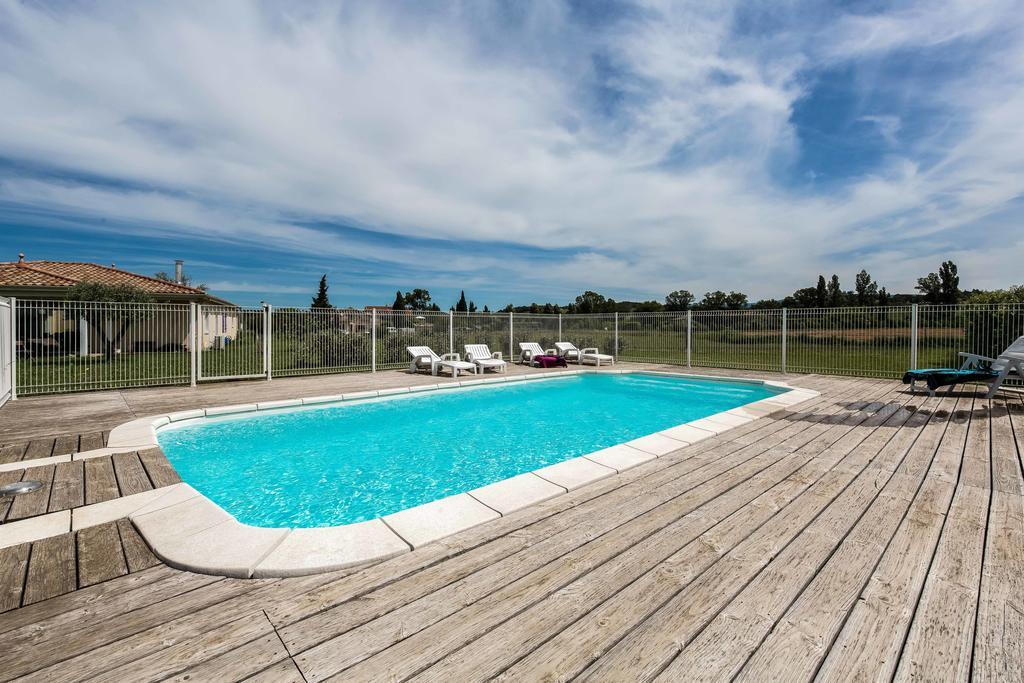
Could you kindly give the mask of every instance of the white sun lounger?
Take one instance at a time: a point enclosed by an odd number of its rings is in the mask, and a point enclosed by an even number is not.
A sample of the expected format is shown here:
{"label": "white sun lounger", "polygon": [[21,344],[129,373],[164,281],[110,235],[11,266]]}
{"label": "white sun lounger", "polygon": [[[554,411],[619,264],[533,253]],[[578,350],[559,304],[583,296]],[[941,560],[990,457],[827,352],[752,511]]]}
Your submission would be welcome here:
{"label": "white sun lounger", "polygon": [[615,360],[613,355],[599,353],[599,349],[595,347],[591,347],[580,350],[570,342],[557,342],[555,345],[559,355],[564,358],[567,362],[576,362],[581,364],[588,363],[592,363],[599,367],[603,364],[614,365]]}
{"label": "white sun lounger", "polygon": [[504,373],[507,369],[507,364],[502,358],[501,352],[491,352],[486,344],[468,344],[464,346],[466,354],[467,361],[473,362],[482,371],[493,369]]}
{"label": "white sun lounger", "polygon": [[437,376],[441,368],[448,368],[454,378],[458,376],[460,370],[468,371],[476,374],[477,370],[476,364],[460,360],[459,354],[451,353],[439,356],[428,347],[424,346],[411,346],[406,348],[412,357],[410,372],[415,373],[422,368],[429,368],[432,375]]}
{"label": "white sun lounger", "polygon": [[520,342],[519,346],[521,350],[520,358],[520,362],[532,365],[534,357],[541,355],[552,355],[557,356],[558,354],[555,349],[544,350],[539,344],[532,342]]}

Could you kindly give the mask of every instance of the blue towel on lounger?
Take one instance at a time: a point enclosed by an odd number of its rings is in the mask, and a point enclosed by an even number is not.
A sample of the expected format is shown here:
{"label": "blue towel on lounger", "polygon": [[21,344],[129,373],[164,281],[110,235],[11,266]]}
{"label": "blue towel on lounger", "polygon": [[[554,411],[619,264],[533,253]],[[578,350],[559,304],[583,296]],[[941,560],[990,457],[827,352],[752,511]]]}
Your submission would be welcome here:
{"label": "blue towel on lounger", "polygon": [[950,368],[940,368],[938,369],[928,369],[908,370],[902,378],[903,384],[910,384],[914,381],[924,381],[932,392],[941,387],[970,382],[986,382],[996,378],[999,373],[989,368],[978,368],[961,370]]}

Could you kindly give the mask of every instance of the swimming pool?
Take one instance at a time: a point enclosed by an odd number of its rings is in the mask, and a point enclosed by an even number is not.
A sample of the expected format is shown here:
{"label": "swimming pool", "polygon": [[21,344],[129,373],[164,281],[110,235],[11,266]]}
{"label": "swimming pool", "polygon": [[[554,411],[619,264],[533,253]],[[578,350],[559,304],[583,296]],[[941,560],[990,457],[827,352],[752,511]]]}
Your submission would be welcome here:
{"label": "swimming pool", "polygon": [[467,491],[783,393],[786,389],[763,384],[643,373],[583,374],[547,380],[515,382],[405,394],[379,399],[177,422],[158,430],[158,443],[184,480],[243,524],[261,527],[314,528],[363,522]]}

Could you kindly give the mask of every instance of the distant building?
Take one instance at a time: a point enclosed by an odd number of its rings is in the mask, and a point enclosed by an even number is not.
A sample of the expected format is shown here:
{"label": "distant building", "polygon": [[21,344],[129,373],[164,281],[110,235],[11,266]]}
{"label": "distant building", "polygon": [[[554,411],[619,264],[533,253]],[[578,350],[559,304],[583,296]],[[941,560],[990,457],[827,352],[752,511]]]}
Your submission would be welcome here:
{"label": "distant building", "polygon": [[[93,354],[103,347],[106,331],[90,324],[80,307],[63,304],[71,287],[86,282],[110,285],[129,285],[145,292],[157,302],[179,304],[195,303],[211,307],[203,309],[199,324],[203,348],[222,348],[237,338],[240,326],[234,304],[200,289],[182,284],[182,260],[175,263],[175,281],[169,281],[93,263],[57,261],[28,261],[20,254],[17,262],[0,262],[0,296],[20,299],[17,349],[20,355],[47,355],[55,353]],[[158,309],[144,320],[132,324],[121,340],[118,352],[188,349],[188,320],[178,308]]]}

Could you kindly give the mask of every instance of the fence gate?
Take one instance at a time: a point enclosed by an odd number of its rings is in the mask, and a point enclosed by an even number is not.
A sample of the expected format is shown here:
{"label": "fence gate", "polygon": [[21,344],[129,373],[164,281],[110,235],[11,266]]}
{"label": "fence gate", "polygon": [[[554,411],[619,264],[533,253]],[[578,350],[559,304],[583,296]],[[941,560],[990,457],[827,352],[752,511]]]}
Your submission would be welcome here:
{"label": "fence gate", "polygon": [[197,377],[198,381],[266,377],[269,365],[269,341],[267,333],[270,311],[264,308],[242,308],[230,306],[198,305],[196,309],[195,336],[198,354]]}
{"label": "fence gate", "polygon": [[12,398],[14,377],[13,373],[14,369],[13,324],[12,306],[10,300],[0,296],[0,407]]}

